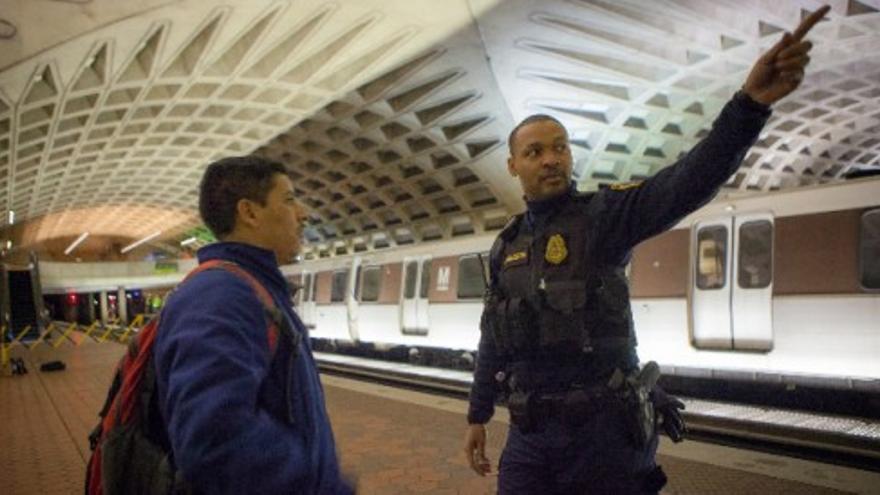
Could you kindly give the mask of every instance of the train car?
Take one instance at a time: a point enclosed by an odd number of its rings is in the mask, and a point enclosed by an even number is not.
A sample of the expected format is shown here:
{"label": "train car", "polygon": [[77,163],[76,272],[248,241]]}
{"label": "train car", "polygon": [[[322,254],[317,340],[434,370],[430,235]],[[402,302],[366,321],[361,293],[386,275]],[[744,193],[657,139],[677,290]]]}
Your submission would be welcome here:
{"label": "train car", "polygon": [[[632,304],[641,360],[657,360],[668,374],[801,383],[843,388],[865,387],[880,392],[880,264],[880,180],[864,179],[833,185],[825,185],[753,196],[737,195],[718,199],[691,215],[670,230],[637,246],[628,269]],[[392,251],[324,259],[284,269],[301,288],[296,297],[297,310],[310,328],[315,348],[374,353],[391,350],[425,364],[471,363],[479,338],[479,324],[488,256],[495,232],[446,242],[417,246],[398,246]]]}
{"label": "train car", "polygon": [[450,242],[424,246],[399,247],[393,251],[372,253],[351,257],[317,261],[293,267],[291,278],[302,287],[296,295],[296,306],[318,347],[362,347],[379,350],[406,347],[412,355],[432,353],[438,358],[446,350],[456,352],[459,356],[475,351],[479,338],[479,321],[485,284],[485,266],[488,262],[487,252],[495,235],[486,234]]}

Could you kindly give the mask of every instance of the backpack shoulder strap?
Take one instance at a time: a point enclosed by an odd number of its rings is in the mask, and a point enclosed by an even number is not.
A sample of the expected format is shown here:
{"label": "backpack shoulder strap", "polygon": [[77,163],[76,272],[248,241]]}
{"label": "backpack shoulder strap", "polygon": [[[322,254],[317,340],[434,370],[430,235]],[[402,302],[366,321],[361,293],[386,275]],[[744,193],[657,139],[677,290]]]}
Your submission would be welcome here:
{"label": "backpack shoulder strap", "polygon": [[301,338],[300,334],[292,329],[288,320],[277,306],[271,295],[262,283],[246,270],[234,262],[223,260],[211,260],[201,264],[189,273],[182,283],[199,273],[209,270],[218,269],[229,272],[243,280],[251,287],[263,305],[264,310],[270,323],[267,330],[270,349],[273,357],[277,349],[279,332],[292,341],[295,352],[300,342]]}

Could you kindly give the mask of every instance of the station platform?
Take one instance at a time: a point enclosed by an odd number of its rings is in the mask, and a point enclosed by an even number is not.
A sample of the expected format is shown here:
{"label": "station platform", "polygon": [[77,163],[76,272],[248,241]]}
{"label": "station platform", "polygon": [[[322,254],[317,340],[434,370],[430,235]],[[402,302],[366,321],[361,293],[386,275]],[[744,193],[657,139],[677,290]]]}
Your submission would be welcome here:
{"label": "station platform", "polygon": [[[80,345],[40,346],[30,350],[15,348],[12,356],[24,358],[29,374],[0,378],[0,494],[82,494],[84,472],[89,453],[87,435],[94,425],[115,365],[125,348],[117,343],[97,343],[85,337],[73,335]],[[433,493],[438,494],[495,494],[496,477],[477,477],[467,466],[461,450],[465,427],[466,401],[328,375],[323,376],[327,405],[333,424],[343,469],[357,484],[359,494]],[[687,494],[796,493],[801,494],[880,493],[880,473],[865,471],[693,441],[675,445],[662,438],[658,460],[670,478],[663,494]],[[490,426],[488,457],[497,463],[507,432],[506,412],[501,409]],[[51,373],[38,371],[41,363],[58,359],[66,362],[67,370]]]}

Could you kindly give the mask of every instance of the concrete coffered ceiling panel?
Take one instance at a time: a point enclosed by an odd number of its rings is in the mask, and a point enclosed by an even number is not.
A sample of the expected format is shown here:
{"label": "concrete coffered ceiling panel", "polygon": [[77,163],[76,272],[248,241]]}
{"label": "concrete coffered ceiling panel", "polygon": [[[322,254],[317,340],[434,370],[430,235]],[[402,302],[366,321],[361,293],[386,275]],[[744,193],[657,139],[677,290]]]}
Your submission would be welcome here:
{"label": "concrete coffered ceiling panel", "polygon": [[[728,1],[650,1],[574,0],[536,3],[525,0],[512,0],[502,9],[492,9],[480,22],[498,85],[516,120],[537,112],[555,114],[570,128],[577,157],[575,171],[582,188],[591,189],[601,182],[639,179],[650,176],[690,149],[707,132],[719,110],[743,82],[752,64],[805,14],[821,6],[822,2]],[[766,191],[837,180],[853,167],[880,166],[878,134],[880,124],[880,2],[834,2],[830,17],[809,34],[815,45],[804,84],[775,108],[774,117],[728,186],[732,189]]]}
{"label": "concrete coffered ceiling panel", "polygon": [[[605,0],[307,1],[110,1],[0,1],[0,211],[14,211],[16,227],[4,229],[22,248],[83,233],[136,239],[162,231],[156,241],[173,246],[198,224],[197,186],[205,165],[222,156],[256,153],[286,165],[314,222],[305,239],[307,259],[481,233],[496,229],[522,207],[518,183],[506,174],[506,136],[516,121],[534,112],[554,114],[571,132],[579,187],[587,191],[603,183],[648,178],[697,143],[761,52],[821,3],[812,1]],[[802,87],[779,105],[761,137],[725,188],[730,192],[756,193],[841,180],[853,170],[880,168],[880,0],[833,0],[830,18],[814,29],[812,62]]]}

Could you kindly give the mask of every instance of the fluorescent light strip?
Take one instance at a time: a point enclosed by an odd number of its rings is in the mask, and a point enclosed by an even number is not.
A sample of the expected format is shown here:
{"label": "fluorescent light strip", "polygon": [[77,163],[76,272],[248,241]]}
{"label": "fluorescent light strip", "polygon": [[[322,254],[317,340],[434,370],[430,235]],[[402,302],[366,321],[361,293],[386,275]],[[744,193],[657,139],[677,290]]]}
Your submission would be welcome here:
{"label": "fluorescent light strip", "polygon": [[73,250],[87,238],[91,234],[88,232],[84,232],[74,241],[68,246],[64,252],[65,255],[69,255]]}
{"label": "fluorescent light strip", "polygon": [[194,243],[197,239],[194,237],[190,237],[180,242],[181,247],[182,246],[186,246]]}
{"label": "fluorescent light strip", "polygon": [[9,210],[8,213],[8,224],[10,225],[14,223],[15,217],[15,213],[13,210]]}
{"label": "fluorescent light strip", "polygon": [[158,231],[154,233],[125,247],[121,249],[120,253],[124,254],[141,245],[152,240],[160,235],[162,231]]}

